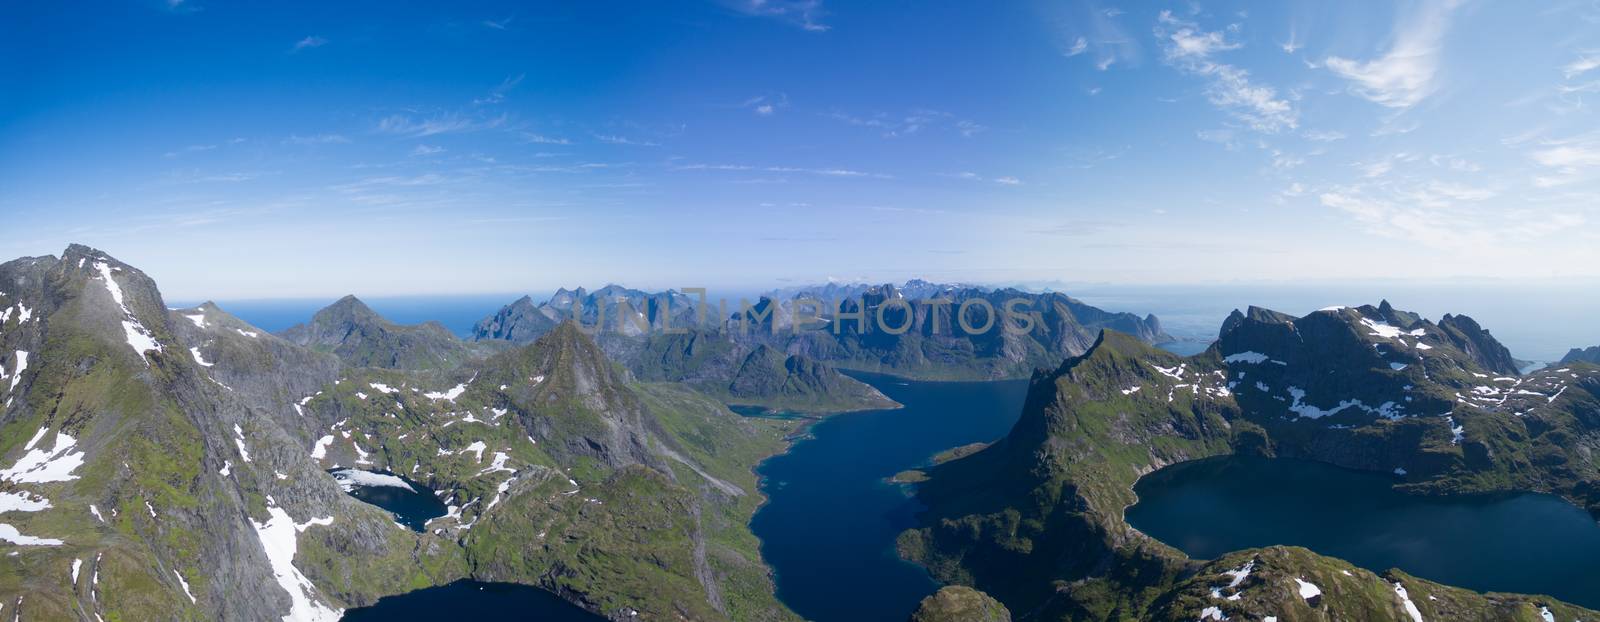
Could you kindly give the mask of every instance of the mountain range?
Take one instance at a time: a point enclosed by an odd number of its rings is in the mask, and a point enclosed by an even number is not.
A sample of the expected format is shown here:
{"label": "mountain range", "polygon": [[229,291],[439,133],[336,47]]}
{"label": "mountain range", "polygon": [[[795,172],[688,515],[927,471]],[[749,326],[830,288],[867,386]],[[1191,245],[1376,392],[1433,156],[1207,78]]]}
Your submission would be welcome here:
{"label": "mountain range", "polygon": [[[647,324],[685,330],[598,331],[580,302],[648,299],[623,288],[562,292],[541,306],[521,299],[480,324],[479,339],[463,342],[434,324],[398,326],[349,297],[275,336],[210,304],[170,310],[150,277],[96,249],[73,244],[59,257],[22,257],[0,267],[0,613],[18,619],[129,620],[165,619],[330,620],[379,598],[465,579],[533,585],[612,620],[791,620],[748,523],[762,501],[755,466],[790,443],[803,419],[737,416],[728,404],[818,413],[894,406],[885,396],[833,366],[925,377],[1009,377],[1037,361],[1024,411],[1009,435],[988,446],[949,453],[915,490],[927,510],[900,540],[900,552],[949,585],[921,604],[916,620],[1093,619],[1408,619],[1537,619],[1541,609],[1563,619],[1600,615],[1544,597],[1473,593],[1390,571],[1379,575],[1302,549],[1269,546],[1196,561],[1128,527],[1121,517],[1138,476],[1175,462],[1231,453],[1308,458],[1354,468],[1395,473],[1399,487],[1424,495],[1523,489],[1556,493],[1600,516],[1600,473],[1589,458],[1600,422],[1600,367],[1578,362],[1519,376],[1505,348],[1468,317],[1446,316],[1436,323],[1387,306],[1327,309],[1299,318],[1255,308],[1229,316],[1211,350],[1183,358],[1152,346],[1163,337],[1156,319],[1103,312],[1061,295],[950,287],[952,300],[1027,298],[1039,313],[1037,334],[951,335],[948,318],[910,308],[906,333],[852,329],[838,312],[874,312],[907,295],[892,286],[865,287],[858,306],[837,308],[821,333],[743,332],[741,326],[803,317],[792,300],[764,299],[761,317],[641,312]],[[417,531],[349,495],[330,472],[351,468],[436,490],[447,511]],[[1318,599],[1306,598],[1294,580],[1317,585]]]}
{"label": "mountain range", "polygon": [[[834,367],[932,380],[983,380],[1027,377],[1035,367],[1052,367],[1087,348],[1101,329],[1121,330],[1153,344],[1171,340],[1155,317],[1103,311],[1064,295],[910,281],[903,288],[892,285],[835,285],[787,290],[788,298],[765,296],[722,317],[731,304],[708,301],[706,312],[697,307],[698,299],[674,291],[652,294],[611,285],[591,293],[583,289],[558,291],[548,302],[536,305],[526,296],[479,323],[472,334],[475,341],[506,340],[522,344],[547,331],[553,322],[574,319],[587,326],[601,328],[597,337],[609,354],[636,367],[633,357],[641,352],[654,355],[684,340],[664,328],[713,333],[743,355],[760,345]],[[1009,322],[1003,313],[1009,301],[1018,301],[1033,325]],[[609,309],[602,325],[601,308]]]}
{"label": "mountain range", "polygon": [[1598,615],[1545,597],[1476,594],[1391,571],[1379,575],[1303,549],[1276,547],[1235,552],[1212,561],[1193,560],[1129,527],[1123,518],[1136,479],[1165,465],[1225,454],[1295,457],[1394,475],[1398,488],[1420,494],[1532,491],[1556,493],[1600,517],[1600,472],[1589,454],[1600,437],[1600,367],[1578,363],[1519,376],[1504,347],[1468,317],[1446,315],[1437,324],[1387,305],[1328,308],[1299,318],[1261,308],[1233,312],[1208,351],[1182,358],[1119,332],[1107,330],[1087,352],[1033,378],[1022,416],[1007,437],[927,469],[915,493],[928,509],[899,540],[901,555],[926,566],[940,581],[975,586],[1032,619],[1400,619],[1592,619]]}

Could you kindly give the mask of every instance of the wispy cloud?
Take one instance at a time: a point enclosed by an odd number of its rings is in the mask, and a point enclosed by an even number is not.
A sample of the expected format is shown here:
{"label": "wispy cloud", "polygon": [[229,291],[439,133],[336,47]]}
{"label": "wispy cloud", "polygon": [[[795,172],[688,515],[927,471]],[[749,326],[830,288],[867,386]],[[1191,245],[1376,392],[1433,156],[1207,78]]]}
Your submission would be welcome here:
{"label": "wispy cloud", "polygon": [[1207,95],[1211,103],[1258,132],[1274,133],[1298,127],[1298,113],[1290,102],[1279,97],[1275,89],[1252,83],[1246,70],[1213,60],[1216,53],[1240,48],[1242,44],[1229,40],[1222,31],[1203,31],[1194,23],[1178,19],[1169,11],[1161,11],[1154,33],[1161,42],[1165,58],[1169,64],[1185,72],[1204,77],[1208,80]]}
{"label": "wispy cloud", "polygon": [[1562,70],[1565,78],[1570,80],[1597,68],[1600,68],[1600,51],[1586,51],[1579,58],[1564,66]]}
{"label": "wispy cloud", "polygon": [[806,31],[817,32],[826,32],[831,28],[820,21],[828,14],[823,8],[821,0],[723,0],[722,4],[738,12],[748,15],[778,19],[795,25]]}
{"label": "wispy cloud", "polygon": [[410,153],[411,156],[422,156],[433,155],[445,152],[447,150],[442,147],[431,145],[417,145]]}
{"label": "wispy cloud", "polygon": [[935,127],[952,129],[963,137],[971,137],[986,131],[989,127],[970,120],[955,120],[955,115],[944,111],[929,109],[914,109],[902,114],[879,113],[869,116],[859,116],[837,111],[827,113],[827,117],[848,125],[877,129],[886,138],[896,138],[914,135]]}
{"label": "wispy cloud", "polygon": [[540,144],[567,145],[573,144],[568,138],[550,136],[533,132],[522,132],[521,136],[526,142]]}
{"label": "wispy cloud", "polygon": [[1494,248],[1509,242],[1528,242],[1582,225],[1585,221],[1582,215],[1563,211],[1532,212],[1523,210],[1494,210],[1460,205],[1487,199],[1482,189],[1464,189],[1434,184],[1429,187],[1394,193],[1392,197],[1372,196],[1361,186],[1336,188],[1318,195],[1319,203],[1352,217],[1371,234],[1416,242],[1430,247],[1455,250]]}
{"label": "wispy cloud", "polygon": [[525,74],[520,74],[513,77],[508,76],[498,85],[492,89],[486,96],[472,100],[474,105],[482,105],[497,104],[505,101],[507,94],[518,85],[525,78]]}
{"label": "wispy cloud", "polygon": [[992,178],[988,178],[970,171],[964,171],[959,173],[949,174],[943,174],[943,176],[957,179],[981,182],[990,182],[1002,185],[1014,186],[1023,184],[1022,180],[1014,176],[1001,176]]}
{"label": "wispy cloud", "polygon": [[594,134],[593,137],[600,142],[608,144],[634,146],[655,147],[659,147],[660,143],[613,134]]}
{"label": "wispy cloud", "polygon": [[187,146],[181,149],[165,152],[162,157],[169,158],[176,158],[182,155],[210,151],[218,148],[218,145],[212,144],[197,144]]}
{"label": "wispy cloud", "polygon": [[1409,108],[1419,103],[1438,89],[1438,74],[1441,48],[1453,11],[1461,4],[1460,0],[1429,0],[1405,18],[1397,28],[1390,49],[1380,57],[1364,62],[1335,56],[1327,58],[1324,64],[1329,70],[1351,82],[1354,92],[1378,104],[1393,108]]}
{"label": "wispy cloud", "polygon": [[749,110],[758,116],[772,116],[779,111],[788,107],[789,103],[787,95],[782,93],[756,96],[747,99],[740,104],[741,108]]}
{"label": "wispy cloud", "polygon": [[504,126],[509,118],[504,115],[488,118],[469,117],[458,113],[446,113],[425,117],[420,117],[407,114],[394,114],[380,120],[375,129],[378,133],[405,136],[414,138],[437,135],[467,132],[498,128]]}
{"label": "wispy cloud", "polygon": [[295,53],[307,49],[320,47],[328,43],[327,39],[322,37],[313,35],[314,36],[308,36],[294,43],[291,47],[290,52]]}
{"label": "wispy cloud", "polygon": [[1324,130],[1306,130],[1301,135],[1308,140],[1323,142],[1332,142],[1342,140],[1348,137],[1343,132]]}
{"label": "wispy cloud", "polygon": [[1064,52],[1064,56],[1071,57],[1082,54],[1088,50],[1089,45],[1086,37],[1078,36],[1071,46]]}
{"label": "wispy cloud", "polygon": [[502,31],[507,30],[513,20],[513,17],[508,17],[499,20],[485,19],[480,22],[484,27]]}
{"label": "wispy cloud", "polygon": [[1600,176],[1600,135],[1592,134],[1573,138],[1544,140],[1539,146],[1528,153],[1528,157],[1546,169],[1544,173],[1535,177],[1533,182],[1536,187],[1549,188],[1592,180]]}
{"label": "wispy cloud", "polygon": [[734,164],[709,164],[697,163],[673,166],[672,170],[689,171],[739,171],[805,174],[830,177],[892,179],[891,175],[856,170],[845,168],[829,168],[778,166],[761,166]]}
{"label": "wispy cloud", "polygon": [[323,134],[303,135],[293,134],[283,140],[284,144],[304,146],[335,144],[343,144],[351,142],[345,136],[338,134]]}

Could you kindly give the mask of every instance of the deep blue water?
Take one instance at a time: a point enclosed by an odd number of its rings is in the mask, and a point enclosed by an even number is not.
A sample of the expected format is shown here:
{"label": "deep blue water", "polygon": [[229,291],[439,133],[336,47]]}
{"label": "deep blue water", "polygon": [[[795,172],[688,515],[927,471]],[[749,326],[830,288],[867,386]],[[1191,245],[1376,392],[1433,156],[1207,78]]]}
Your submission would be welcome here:
{"label": "deep blue water", "polygon": [[[397,522],[419,532],[424,531],[427,521],[445,515],[447,511],[446,505],[440,501],[432,489],[401,476],[414,490],[407,490],[399,487],[383,486],[355,486],[347,493],[361,501],[375,505],[391,512]],[[393,475],[383,470],[381,473]]]}
{"label": "deep blue water", "polygon": [[1476,590],[1544,594],[1592,608],[1600,606],[1600,527],[1586,512],[1554,496],[1538,494],[1479,495],[1432,498],[1408,495],[1393,491],[1391,476],[1298,460],[1225,457],[1175,465],[1146,476],[1134,487],[1140,501],[1125,512],[1128,522],[1145,533],[1198,558],[1212,558],[1231,550],[1272,545],[1295,545],[1343,559],[1376,572],[1395,567],[1427,579]]}
{"label": "deep blue water", "polygon": [[409,621],[426,622],[480,620],[521,620],[531,622],[597,622],[605,619],[565,601],[549,592],[528,586],[463,580],[450,584],[383,598],[372,606],[348,610],[341,619],[347,622],[376,622]]}
{"label": "deep blue water", "polygon": [[1019,415],[1026,390],[1026,381],[949,383],[915,382],[882,375],[848,372],[906,406],[902,409],[839,414],[812,425],[809,437],[796,443],[787,453],[765,460],[758,469],[768,501],[751,520],[752,531],[761,539],[763,556],[775,571],[778,597],[802,617],[819,622],[850,621],[904,621],[919,602],[939,587],[922,568],[899,559],[893,546],[898,533],[915,525],[914,516],[922,508],[902,487],[886,480],[900,471],[925,465],[935,453],[968,443],[994,441],[1007,433]]}

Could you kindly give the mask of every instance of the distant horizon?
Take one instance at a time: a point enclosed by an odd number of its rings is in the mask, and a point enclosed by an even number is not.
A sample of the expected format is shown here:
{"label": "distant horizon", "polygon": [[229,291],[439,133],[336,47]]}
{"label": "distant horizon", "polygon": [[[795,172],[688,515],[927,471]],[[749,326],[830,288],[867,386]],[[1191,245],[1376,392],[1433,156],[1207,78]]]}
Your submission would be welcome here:
{"label": "distant horizon", "polygon": [[[1442,284],[1368,297],[1360,294],[1374,287],[1371,283],[1343,283],[1341,289],[1311,282],[1288,286],[1258,283],[1172,286],[1107,284],[1056,291],[1108,311],[1155,315],[1169,334],[1182,341],[1210,341],[1229,312],[1258,306],[1299,316],[1330,305],[1376,305],[1385,299],[1401,310],[1415,312],[1435,322],[1446,313],[1471,316],[1503,342],[1520,359],[1555,362],[1570,349],[1600,344],[1600,325],[1592,321],[1592,310],[1600,306],[1600,291],[1519,284],[1518,296],[1484,297],[1481,288],[1467,284]],[[472,325],[525,295],[542,304],[556,289],[541,291],[458,294],[354,295],[387,319],[404,325],[437,320],[459,336],[469,336]],[[309,319],[318,310],[349,294],[284,298],[216,298],[166,297],[169,307],[186,308],[209,301],[259,327],[274,333]],[[650,293],[665,291],[614,283]],[[752,290],[743,293],[753,297],[771,290]],[[714,300],[717,294],[714,289],[707,293]],[[736,305],[738,295],[729,298]]]}

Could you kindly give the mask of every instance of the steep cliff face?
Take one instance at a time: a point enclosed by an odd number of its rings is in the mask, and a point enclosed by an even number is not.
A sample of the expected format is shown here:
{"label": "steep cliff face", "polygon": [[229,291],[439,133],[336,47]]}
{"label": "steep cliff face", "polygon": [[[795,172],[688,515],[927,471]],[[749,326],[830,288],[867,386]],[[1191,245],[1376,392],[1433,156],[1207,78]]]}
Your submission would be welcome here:
{"label": "steep cliff face", "polygon": [[0,433],[0,487],[9,501],[0,505],[0,531],[13,561],[0,569],[0,600],[27,619],[278,619],[290,614],[302,619],[334,619],[341,607],[370,601],[378,593],[327,589],[306,581],[296,553],[322,546],[338,546],[353,563],[389,567],[369,580],[380,591],[451,574],[449,555],[432,556],[430,538],[398,530],[384,513],[351,500],[299,450],[294,437],[213,376],[178,337],[153,282],[141,272],[93,249],[73,245],[59,258],[27,258],[0,265],[0,305],[15,309],[0,326],[6,399]]}
{"label": "steep cliff face", "polygon": [[[932,468],[917,494],[929,508],[919,528],[901,535],[901,552],[946,581],[975,585],[1018,611],[1033,611],[1041,619],[1109,619],[1140,616],[1194,566],[1181,554],[1132,530],[1122,521],[1122,509],[1134,501],[1131,485],[1143,473],[1177,462],[1230,452],[1306,457],[1354,468],[1396,473],[1403,489],[1426,493],[1526,490],[1556,492],[1595,512],[1600,475],[1588,453],[1600,440],[1600,369],[1577,365],[1521,376],[1496,374],[1498,346],[1468,318],[1451,317],[1450,328],[1383,306],[1327,309],[1298,318],[1255,307],[1228,317],[1215,347],[1184,359],[1150,347],[1136,338],[1107,331],[1087,353],[1034,380],[1021,418],[1007,437],[972,455]],[[1356,617],[1369,610],[1333,599],[1333,611]],[[1474,616],[1494,616],[1488,601],[1475,601]],[[1181,609],[1192,620],[1202,609]]]}

